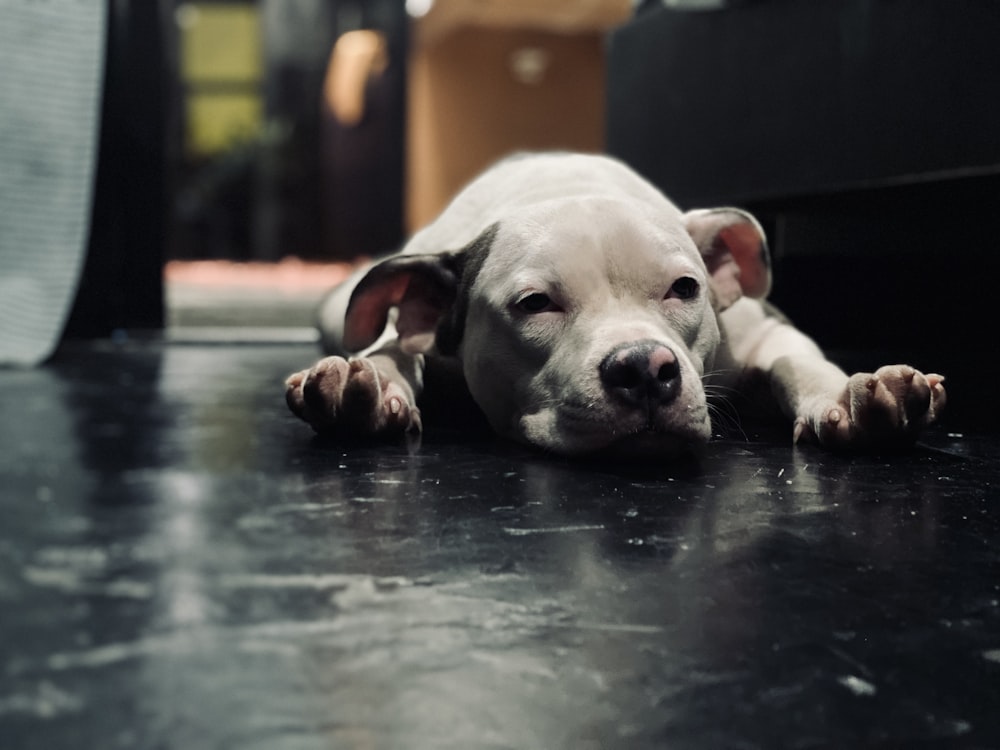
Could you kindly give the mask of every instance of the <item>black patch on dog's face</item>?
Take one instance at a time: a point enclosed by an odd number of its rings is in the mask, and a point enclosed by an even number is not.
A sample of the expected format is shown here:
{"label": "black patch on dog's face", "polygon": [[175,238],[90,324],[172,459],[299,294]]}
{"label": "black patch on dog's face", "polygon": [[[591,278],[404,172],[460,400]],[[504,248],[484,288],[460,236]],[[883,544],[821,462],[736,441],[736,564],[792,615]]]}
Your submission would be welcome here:
{"label": "black patch on dog's face", "polygon": [[437,328],[435,341],[439,352],[450,357],[456,355],[464,335],[466,318],[468,313],[470,292],[492,248],[499,226],[496,222],[488,228],[467,247],[452,257],[453,271],[458,281],[456,296],[450,310],[442,319]]}

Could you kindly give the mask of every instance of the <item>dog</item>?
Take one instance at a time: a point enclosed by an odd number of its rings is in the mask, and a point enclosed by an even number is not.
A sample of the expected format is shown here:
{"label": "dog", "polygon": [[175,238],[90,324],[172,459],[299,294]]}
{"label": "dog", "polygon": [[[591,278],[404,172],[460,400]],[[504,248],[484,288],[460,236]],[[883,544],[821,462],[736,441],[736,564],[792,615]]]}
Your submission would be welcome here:
{"label": "dog", "polygon": [[772,282],[765,235],[753,216],[734,207],[681,211],[656,188],[624,164],[607,156],[544,152],[511,156],[483,173],[456,196],[437,219],[413,236],[400,253],[359,272],[329,295],[319,310],[321,336],[330,356],[286,379],[286,400],[292,412],[322,434],[392,440],[422,430],[419,402],[429,358],[443,358],[461,373],[469,393],[497,434],[567,457],[595,454],[669,458],[698,449],[711,439],[713,402],[707,394],[742,392],[764,383],[768,398],[791,424],[793,442],[811,441],[832,449],[877,450],[911,444],[921,430],[938,419],[947,398],[942,377],[899,364],[849,376],[766,300]]}

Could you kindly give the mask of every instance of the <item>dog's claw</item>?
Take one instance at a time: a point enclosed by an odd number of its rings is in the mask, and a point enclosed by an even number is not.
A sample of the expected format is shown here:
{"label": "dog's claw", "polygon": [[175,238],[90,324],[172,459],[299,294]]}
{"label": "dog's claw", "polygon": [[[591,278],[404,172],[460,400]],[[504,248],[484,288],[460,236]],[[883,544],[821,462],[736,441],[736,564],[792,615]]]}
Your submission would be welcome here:
{"label": "dog's claw", "polygon": [[810,429],[804,417],[800,417],[795,420],[793,428],[793,444],[797,444],[805,438],[810,430]]}

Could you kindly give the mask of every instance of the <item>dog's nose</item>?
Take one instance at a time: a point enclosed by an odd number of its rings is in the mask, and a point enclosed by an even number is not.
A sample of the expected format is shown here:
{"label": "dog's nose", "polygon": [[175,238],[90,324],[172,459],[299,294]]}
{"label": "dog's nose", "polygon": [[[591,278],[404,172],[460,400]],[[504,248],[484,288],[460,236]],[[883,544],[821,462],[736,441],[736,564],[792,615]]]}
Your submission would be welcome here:
{"label": "dog's nose", "polygon": [[668,347],[656,341],[641,341],[624,345],[614,350],[604,358],[599,367],[601,381],[607,391],[631,406],[653,406],[667,403],[675,398],[680,390],[681,376],[679,362],[674,352]]}

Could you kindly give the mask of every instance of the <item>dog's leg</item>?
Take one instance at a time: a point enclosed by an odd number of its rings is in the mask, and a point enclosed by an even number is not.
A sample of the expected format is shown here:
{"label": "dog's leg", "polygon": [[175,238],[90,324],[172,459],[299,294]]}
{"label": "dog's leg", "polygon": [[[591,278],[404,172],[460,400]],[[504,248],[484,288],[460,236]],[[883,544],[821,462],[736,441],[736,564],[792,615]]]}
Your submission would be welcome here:
{"label": "dog's leg", "polygon": [[827,359],[811,339],[786,322],[771,317],[762,327],[764,335],[748,338],[743,352],[737,358],[746,368],[767,373],[775,399],[782,410],[794,423],[793,437],[796,442],[810,440],[831,448],[873,450],[903,446],[914,441],[920,431],[935,421],[943,409],[946,399],[942,376],[922,373],[907,365],[887,365],[871,373],[857,373],[850,376]]}
{"label": "dog's leg", "polygon": [[422,387],[423,355],[410,355],[403,352],[393,343],[365,356],[347,359],[336,356],[326,357],[310,368],[293,374],[286,381],[286,400],[291,411],[311,425],[317,433],[342,436],[393,438],[421,430],[420,413],[415,401]]}
{"label": "dog's leg", "polygon": [[323,301],[319,317],[324,346],[330,352],[361,351],[356,357],[328,356],[308,369],[290,375],[286,381],[286,400],[290,410],[321,434],[389,439],[420,431],[422,427],[417,401],[423,386],[425,353],[433,347],[436,328],[454,294],[455,276],[446,265],[444,253],[422,256],[396,255],[371,268],[365,268],[335,290]]}

